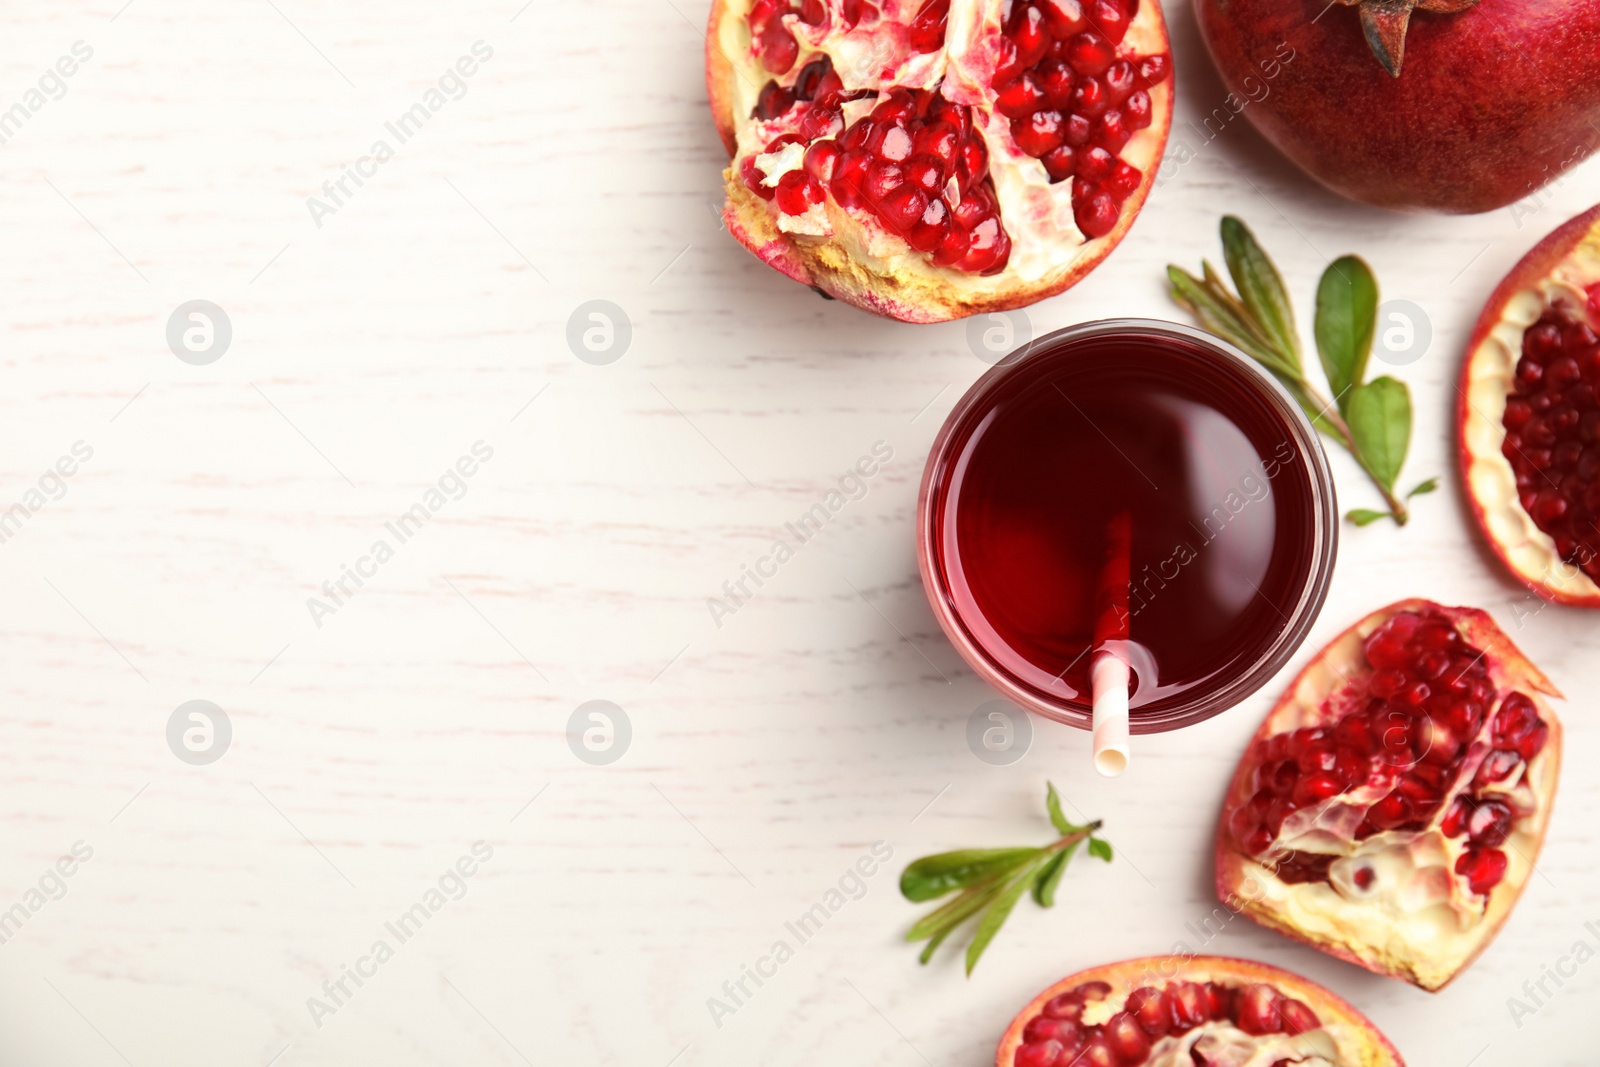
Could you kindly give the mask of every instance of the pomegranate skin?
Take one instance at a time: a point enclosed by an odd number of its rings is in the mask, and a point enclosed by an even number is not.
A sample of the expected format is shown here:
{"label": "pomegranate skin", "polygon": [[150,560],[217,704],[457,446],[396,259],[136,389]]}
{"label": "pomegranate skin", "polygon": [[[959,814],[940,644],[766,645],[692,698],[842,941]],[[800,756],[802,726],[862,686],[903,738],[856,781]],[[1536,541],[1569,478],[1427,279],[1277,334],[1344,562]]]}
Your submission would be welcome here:
{"label": "pomegranate skin", "polygon": [[[1488,211],[1523,199],[1600,149],[1600,0],[1486,0],[1456,15],[1418,11],[1411,18],[1400,77],[1390,77],[1368,46],[1357,9],[1318,0],[1197,0],[1196,11],[1203,37],[1225,82],[1257,129],[1285,155],[1331,190],[1354,200],[1388,208],[1464,214]],[[1287,62],[1279,52],[1286,42],[1293,50]]]}

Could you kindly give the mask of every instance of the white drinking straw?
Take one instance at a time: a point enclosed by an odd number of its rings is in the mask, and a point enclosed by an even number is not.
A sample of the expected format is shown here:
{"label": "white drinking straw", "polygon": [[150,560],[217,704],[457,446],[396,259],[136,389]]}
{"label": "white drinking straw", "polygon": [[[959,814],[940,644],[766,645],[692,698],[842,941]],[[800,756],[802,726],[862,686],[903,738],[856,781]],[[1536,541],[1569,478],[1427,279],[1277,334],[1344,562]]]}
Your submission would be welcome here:
{"label": "white drinking straw", "polygon": [[1107,777],[1116,777],[1123,773],[1129,761],[1129,717],[1130,667],[1120,648],[1130,639],[1129,615],[1131,572],[1131,515],[1123,511],[1108,524],[1105,560],[1101,574],[1091,660],[1093,758],[1097,772]]}

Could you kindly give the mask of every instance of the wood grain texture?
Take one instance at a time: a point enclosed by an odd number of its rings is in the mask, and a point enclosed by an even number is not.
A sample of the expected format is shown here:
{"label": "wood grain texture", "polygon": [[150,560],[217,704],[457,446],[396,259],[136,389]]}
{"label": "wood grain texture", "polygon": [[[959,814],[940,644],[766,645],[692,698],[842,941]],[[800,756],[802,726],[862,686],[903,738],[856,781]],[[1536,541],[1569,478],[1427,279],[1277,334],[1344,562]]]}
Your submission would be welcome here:
{"label": "wood grain texture", "polygon": [[[942,639],[920,594],[911,539],[916,480],[939,421],[981,371],[960,323],[913,329],[820,300],[760,264],[719,231],[721,150],[701,85],[702,5],[666,0],[570,4],[147,0],[17,6],[5,13],[0,107],[11,105],[78,39],[95,54],[0,150],[0,507],[8,507],[80,439],[95,453],[0,551],[5,671],[0,683],[0,911],[23,899],[58,856],[82,840],[94,854],[0,949],[0,1063],[48,1065],[619,1064],[641,1065],[984,1064],[1013,1010],[1054,978],[1092,963],[1170,950],[1213,912],[1208,862],[1216,802],[1272,691],[1183,735],[1141,739],[1128,777],[1108,784],[1090,773],[1087,735],[1041,723],[1027,758],[1004,769],[979,763],[964,744],[967,715],[990,696]],[[1587,205],[1600,165],[1584,166],[1532,217],[1404,218],[1339,202],[1308,184],[1240,122],[1207,141],[1199,121],[1223,102],[1185,2],[1173,3],[1181,130],[1196,152],[1155,194],[1128,241],[1084,284],[1028,311],[1036,332],[1107,314],[1171,317],[1162,268],[1217,255],[1215,220],[1226,209],[1250,220],[1308,308],[1317,274],[1334,255],[1359,250],[1390,296],[1416,300],[1432,318],[1433,347],[1402,375],[1419,401],[1408,477],[1447,476],[1408,529],[1346,529],[1335,588],[1312,641],[1402,594],[1486,606],[1509,627],[1529,603],[1474,542],[1453,483],[1450,418],[1458,354],[1483,295],[1537,236]],[[1203,947],[1270,961],[1329,984],[1381,1023],[1415,1067],[1590,1064],[1600,964],[1588,963],[1519,1028],[1505,1003],[1598,923],[1594,693],[1600,686],[1600,620],[1553,607],[1526,620],[1515,636],[1567,693],[1568,773],[1539,875],[1493,949],[1442,996],[1383,981],[1236,920]],[[894,892],[899,865],[926,850],[1037,839],[1047,774],[1078,811],[1105,818],[1119,861],[1069,872],[1051,914],[1024,905],[968,981],[951,958],[921,970],[899,936],[914,913]],[[705,604],[880,439],[895,453],[868,489],[721,627]],[[880,839],[895,858],[733,1016],[715,1024],[706,1005]],[[305,206],[480,39],[494,50],[465,88],[319,228]],[[305,605],[481,439],[494,458],[320,628]],[[494,856],[320,1027],[306,1006],[480,839]],[[172,308],[195,297],[221,304],[234,324],[231,350],[209,367],[175,360],[163,337]],[[632,747],[610,767],[580,763],[565,739],[572,709],[593,698],[617,702],[632,720]],[[227,709],[232,748],[209,767],[180,763],[164,740],[172,709],[198,698]],[[622,360],[592,367],[566,348],[568,316],[592,298],[624,307],[634,334]],[[1374,503],[1348,461],[1333,457],[1347,507]]]}

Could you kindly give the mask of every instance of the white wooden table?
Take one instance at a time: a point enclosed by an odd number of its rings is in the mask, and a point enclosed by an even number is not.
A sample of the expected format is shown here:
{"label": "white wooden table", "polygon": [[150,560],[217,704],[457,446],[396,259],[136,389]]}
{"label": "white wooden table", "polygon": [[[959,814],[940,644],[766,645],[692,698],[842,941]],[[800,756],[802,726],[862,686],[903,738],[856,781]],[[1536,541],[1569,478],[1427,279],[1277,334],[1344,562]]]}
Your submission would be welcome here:
{"label": "white wooden table", "polygon": [[[1278,687],[1200,728],[1141,742],[1128,777],[1107,783],[1089,772],[1087,735],[1041,722],[1022,762],[990,767],[967,750],[967,716],[991,696],[943,641],[921,596],[911,542],[916,479],[939,420],[983,368],[959,324],[910,328],[822,301],[758,263],[718,229],[722,151],[705,111],[700,2],[328,4],[291,0],[109,0],[11,6],[4,16],[0,110],[18,101],[81,40],[93,53],[1,146],[0,511],[20,501],[78,441],[93,450],[0,547],[3,643],[0,910],[23,906],[0,952],[0,1064],[15,1065],[519,1064],[980,1066],[1022,1001],[1075,968],[1186,945],[1280,963],[1330,985],[1372,1015],[1417,1067],[1592,1064],[1600,964],[1588,963],[1519,1029],[1506,1003],[1581,940],[1600,948],[1596,847],[1600,617],[1550,608],[1515,635],[1570,695],[1566,781],[1539,873],[1496,945],[1448,991],[1435,997],[1355,969],[1238,920],[1203,942],[1194,932],[1214,909],[1208,854],[1224,778]],[[1306,304],[1328,257],[1364,253],[1390,295],[1422,304],[1435,334],[1426,357],[1400,370],[1419,399],[1410,477],[1448,476],[1408,529],[1346,529],[1335,588],[1312,641],[1401,594],[1483,605],[1510,627],[1529,603],[1477,546],[1452,481],[1452,385],[1465,332],[1491,285],[1538,236],[1589,203],[1600,166],[1581,169],[1533,217],[1403,218],[1338,202],[1303,180],[1240,121],[1209,142],[1194,121],[1223,103],[1186,2],[1172,8],[1187,163],[1157,192],[1125,245],[1082,286],[1028,311],[1037,331],[1107,314],[1171,316],[1161,268],[1216,255],[1216,218],[1235,209],[1254,225]],[[1022,905],[970,981],[950,956],[923,970],[900,938],[914,914],[894,886],[904,861],[945,847],[1041,842],[1047,775],[1080,812],[1105,818],[1118,861],[1069,871],[1053,913]],[[719,626],[706,606],[879,440],[894,456],[830,525]],[[730,1016],[714,1020],[706,1002],[758,961],[879,840],[893,857]],[[565,340],[573,310],[599,298],[624,308],[633,332],[623,357],[605,366],[578,360]],[[164,339],[172,310],[199,298],[225,309],[233,340],[215,363],[180,362]],[[573,709],[597,699],[625,709],[632,741],[611,765],[581,762],[566,740]],[[225,709],[232,741],[215,763],[184,763],[166,742],[173,709],[197,699]],[[480,40],[491,52],[403,145],[387,130]],[[323,190],[383,138],[395,151],[335,205]],[[1348,461],[1333,456],[1347,507],[1372,502]],[[384,526],[421,501],[428,519],[403,545]],[[444,476],[480,440],[493,454],[458,483]],[[335,602],[321,591],[349,566],[368,574]],[[49,872],[76,844],[93,855],[59,880]],[[382,538],[394,556],[361,562]]]}

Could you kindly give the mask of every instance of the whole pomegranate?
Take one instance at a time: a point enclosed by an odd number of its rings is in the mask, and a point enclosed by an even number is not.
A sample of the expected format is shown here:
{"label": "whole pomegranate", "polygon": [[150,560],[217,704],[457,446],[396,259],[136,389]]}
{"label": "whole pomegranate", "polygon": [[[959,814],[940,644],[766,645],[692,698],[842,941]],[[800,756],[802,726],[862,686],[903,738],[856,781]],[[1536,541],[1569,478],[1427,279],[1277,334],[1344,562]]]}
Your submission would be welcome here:
{"label": "whole pomegranate", "polygon": [[1503,923],[1530,876],[1548,826],[1559,771],[1562,727],[1544,697],[1560,695],[1484,612],[1409,600],[1381,609],[1341,635],[1311,662],[1261,726],[1243,758],[1226,796],[1216,855],[1218,895],[1232,910],[1374,972],[1400,977],[1430,991],[1440,989],[1484,949]]}
{"label": "whole pomegranate", "polygon": [[1320,986],[1278,968],[1245,960],[1185,954],[1129,960],[1086,970],[1065,978],[1039,994],[1015,1017],[999,1043],[995,1067],[1346,1067],[1404,1067],[1398,1053],[1370,1022],[1346,1002]]}
{"label": "whole pomegranate", "polygon": [[759,258],[796,280],[867,310],[907,321],[931,322],[1026,305],[1073,285],[1120,242],[1149,192],[1170,125],[1172,88],[1166,29],[1157,0],[713,0],[707,37],[707,83],[712,112],[732,160],[725,173],[727,229]]}
{"label": "whole pomegranate", "polygon": [[[1200,28],[1223,78],[1255,126],[1288,157],[1329,188],[1349,198],[1385,207],[1471,214],[1491,210],[1528,196],[1600,148],[1600,0],[1337,0],[1337,8],[1324,0],[1196,0]],[[1280,51],[1287,44],[1293,54],[1286,61]]]}
{"label": "whole pomegranate", "polygon": [[1518,263],[1491,296],[1473,331],[1457,396],[1462,477],[1471,508],[1492,548],[1517,578],[1546,600],[1600,608],[1600,209],[1599,205],[1548,235]]}

